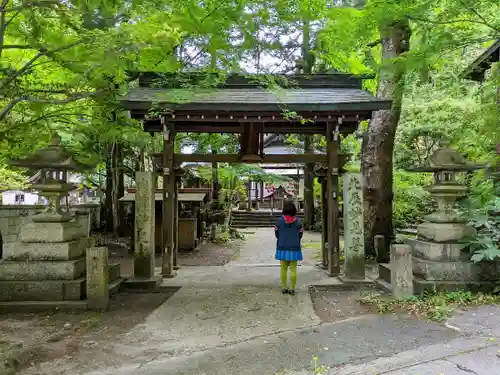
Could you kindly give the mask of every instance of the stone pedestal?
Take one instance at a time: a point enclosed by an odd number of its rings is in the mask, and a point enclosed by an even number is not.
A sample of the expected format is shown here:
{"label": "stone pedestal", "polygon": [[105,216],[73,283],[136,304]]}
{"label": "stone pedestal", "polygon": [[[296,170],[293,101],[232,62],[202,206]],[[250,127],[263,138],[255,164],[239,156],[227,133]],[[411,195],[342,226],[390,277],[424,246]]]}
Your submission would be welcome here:
{"label": "stone pedestal", "polygon": [[344,228],[344,247],[345,269],[345,275],[341,277],[342,281],[347,282],[373,282],[365,278],[365,261],[364,238],[363,199],[361,177],[360,173],[343,174],[343,186]]}
{"label": "stone pedestal", "polygon": [[88,308],[93,309],[104,309],[108,307],[109,297],[108,286],[109,282],[108,263],[108,249],[105,247],[93,247],[88,249],[87,250],[86,258],[87,274],[87,278],[86,282],[87,290]]}
{"label": "stone pedestal", "polygon": [[35,222],[29,223],[22,228],[19,238],[20,242],[10,244],[4,251],[4,261],[0,263],[0,301],[76,301],[84,299],[86,291],[85,284],[85,252],[88,241],[85,231],[75,221],[69,222]]}
{"label": "stone pedestal", "polygon": [[77,211],[80,210],[84,210],[89,212],[90,218],[90,231],[99,229],[101,225],[100,220],[100,214],[101,208],[99,203],[85,202],[87,203],[81,203],[74,206]]}
{"label": "stone pedestal", "polygon": [[90,213],[88,210],[84,209],[79,209],[75,211],[75,219],[76,223],[80,225],[82,229],[82,230],[86,235],[88,238],[90,234],[91,224],[91,220]]}
{"label": "stone pedestal", "polygon": [[155,254],[154,250],[155,246],[154,242],[155,234],[155,197],[154,176],[152,172],[136,172],[135,212],[134,239],[134,277],[125,282],[126,287],[133,289],[139,289],[155,287],[161,282],[161,277],[155,277]]}
{"label": "stone pedestal", "polygon": [[391,279],[392,293],[395,298],[400,299],[408,298],[413,295],[413,285],[412,262],[411,246],[407,245],[392,245],[390,253]]}
{"label": "stone pedestal", "polygon": [[475,233],[474,229],[465,223],[426,222],[417,227],[417,239],[409,239],[408,244],[412,247],[414,283],[419,291],[427,290],[431,291],[463,289],[474,285],[481,290],[480,283],[488,289],[488,284],[494,284],[500,277],[500,262],[495,261],[474,263],[470,260],[471,255],[466,246],[462,242],[464,237],[473,236]]}

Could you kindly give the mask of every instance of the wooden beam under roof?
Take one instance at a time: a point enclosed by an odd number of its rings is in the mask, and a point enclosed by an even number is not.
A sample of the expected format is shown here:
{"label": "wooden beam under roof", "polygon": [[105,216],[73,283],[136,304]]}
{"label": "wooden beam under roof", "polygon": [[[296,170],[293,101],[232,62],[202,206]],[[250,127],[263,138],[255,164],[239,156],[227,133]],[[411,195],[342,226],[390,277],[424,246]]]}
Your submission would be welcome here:
{"label": "wooden beam under roof", "polygon": [[[278,164],[286,164],[293,163],[297,164],[316,163],[325,163],[327,159],[326,155],[318,154],[294,154],[290,155],[276,154],[264,154],[261,160],[256,161],[253,163]],[[189,163],[210,163],[214,162],[221,163],[241,163],[241,154],[174,154],[174,164]],[[158,155],[160,154],[153,154],[153,157]]]}
{"label": "wooden beam under roof", "polygon": [[[326,123],[321,123],[307,123],[303,124],[297,123],[265,123],[263,133],[276,134],[324,134],[326,127]],[[241,133],[241,125],[232,123],[210,123],[188,122],[175,122],[178,132],[187,133]],[[161,132],[162,126],[160,121],[146,121],[143,126],[145,132],[156,133]],[[345,122],[341,128],[341,133],[345,134],[354,132],[358,127],[358,122]]]}

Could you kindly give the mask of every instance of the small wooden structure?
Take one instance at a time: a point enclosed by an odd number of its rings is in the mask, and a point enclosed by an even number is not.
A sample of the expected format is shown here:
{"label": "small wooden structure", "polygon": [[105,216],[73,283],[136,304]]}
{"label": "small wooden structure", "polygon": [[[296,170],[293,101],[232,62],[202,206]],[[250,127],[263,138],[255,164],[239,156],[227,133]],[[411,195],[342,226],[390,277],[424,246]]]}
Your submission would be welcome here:
{"label": "small wooden structure", "polygon": [[[338,189],[343,158],[340,152],[340,137],[355,131],[361,121],[370,119],[373,111],[391,108],[391,101],[378,99],[362,89],[362,80],[372,76],[355,76],[337,73],[287,76],[275,76],[275,81],[283,86],[280,90],[274,91],[265,89],[260,82],[269,82],[269,77],[230,75],[224,83],[215,88],[205,89],[199,87],[206,77],[199,75],[164,75],[153,73],[141,73],[139,77],[139,86],[130,90],[122,100],[122,106],[130,111],[132,117],[143,121],[144,132],[163,134],[164,146],[162,157],[164,225],[163,234],[165,249],[162,272],[165,277],[173,277],[177,250],[174,236],[177,231],[176,217],[177,195],[176,168],[185,162],[227,163],[320,164],[325,168],[324,201],[329,220],[324,224],[327,235],[327,254],[328,274],[335,277],[340,272]],[[240,149],[238,154],[175,154],[174,141],[176,134],[181,132],[190,133],[240,133]],[[327,141],[327,154],[265,155],[264,150],[264,134],[320,134],[325,136]],[[186,89],[186,82],[197,85],[195,90]],[[152,109],[157,114],[149,116]]]}
{"label": "small wooden structure", "polygon": [[[203,228],[200,215],[200,206],[207,198],[207,192],[179,192],[177,201],[179,206],[178,211],[179,228],[178,233],[179,249],[184,250],[194,250],[202,240],[203,234]],[[162,225],[163,221],[163,195],[161,190],[155,191],[155,251],[161,254],[164,248],[163,241],[163,229]],[[128,193],[119,199],[122,202],[135,202],[135,189],[128,189]]]}
{"label": "small wooden structure", "polygon": [[[495,42],[477,58],[463,71],[461,75],[463,78],[480,82],[484,82],[486,73],[491,68],[493,63],[500,61],[500,39]],[[497,165],[495,173],[497,174],[495,180],[496,184],[500,185],[500,165]],[[496,143],[496,152],[497,156],[500,156],[500,143]]]}

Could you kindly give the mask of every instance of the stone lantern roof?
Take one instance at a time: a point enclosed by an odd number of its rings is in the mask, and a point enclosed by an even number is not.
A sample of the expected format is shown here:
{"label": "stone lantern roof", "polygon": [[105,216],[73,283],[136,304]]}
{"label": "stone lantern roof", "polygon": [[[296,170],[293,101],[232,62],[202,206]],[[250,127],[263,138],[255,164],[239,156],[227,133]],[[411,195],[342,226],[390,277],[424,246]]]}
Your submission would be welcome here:
{"label": "stone lantern roof", "polygon": [[10,160],[9,165],[32,169],[51,169],[66,170],[81,171],[87,169],[88,167],[76,161],[71,153],[64,150],[60,147],[61,138],[57,133],[52,136],[50,145],[45,148],[39,149],[32,154],[17,160]]}
{"label": "stone lantern roof", "polygon": [[449,147],[447,141],[442,141],[441,146],[433,152],[424,165],[412,168],[408,168],[407,170],[413,172],[437,172],[441,171],[462,172],[470,171],[484,168],[484,165],[468,162],[467,159],[455,150]]}

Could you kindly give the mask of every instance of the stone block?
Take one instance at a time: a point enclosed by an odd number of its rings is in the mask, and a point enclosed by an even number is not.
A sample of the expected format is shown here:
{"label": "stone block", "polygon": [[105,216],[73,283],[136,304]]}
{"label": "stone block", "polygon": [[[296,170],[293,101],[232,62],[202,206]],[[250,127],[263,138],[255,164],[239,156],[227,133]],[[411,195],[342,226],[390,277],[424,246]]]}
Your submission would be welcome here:
{"label": "stone block", "polygon": [[0,262],[0,280],[71,280],[76,279],[84,275],[85,271],[85,258],[75,260],[63,261],[4,261]]}
{"label": "stone block", "polygon": [[64,222],[60,223],[56,222],[30,222],[21,228],[19,240],[22,242],[47,243],[58,242],[68,242],[85,236],[83,229],[75,222]]}
{"label": "stone block", "polygon": [[390,252],[388,247],[388,243],[383,235],[375,235],[374,238],[374,246],[375,252],[377,259],[378,262],[388,262],[390,257],[387,256],[391,253]]}
{"label": "stone block", "polygon": [[91,223],[90,222],[90,214],[87,210],[80,209],[75,212],[75,222],[82,227],[82,230],[84,234],[85,232],[85,236],[89,236],[90,232]]}
{"label": "stone block", "polygon": [[154,289],[162,284],[162,277],[160,276],[154,276],[150,278],[137,278],[127,279],[123,284],[125,288],[125,289],[134,290],[143,290]]}
{"label": "stone block", "polygon": [[433,293],[444,292],[465,291],[489,293],[493,292],[496,287],[497,283],[493,281],[490,282],[486,281],[479,282],[473,281],[440,281],[424,280],[414,276],[414,288],[415,294],[422,295],[427,292]]}
{"label": "stone block", "polygon": [[343,186],[344,228],[344,246],[345,268],[345,279],[352,280],[365,280],[365,260],[364,237],[363,204],[362,186],[360,173],[347,173],[342,176],[343,180]]}
{"label": "stone block", "polygon": [[149,278],[154,276],[154,251],[155,243],[154,239],[155,217],[154,184],[154,177],[152,172],[136,172],[135,216],[134,235],[134,276],[138,278]]}
{"label": "stone block", "polygon": [[3,242],[5,244],[9,243],[13,243],[17,242],[18,238],[18,234],[7,234],[2,236]]}
{"label": "stone block", "polygon": [[86,256],[87,274],[86,276],[88,308],[102,309],[108,307],[109,298],[108,283],[109,285],[108,250],[106,247],[92,247],[87,250]]}
{"label": "stone block", "polygon": [[500,262],[482,262],[478,263],[468,262],[443,262],[445,261],[436,262],[413,257],[413,274],[425,280],[436,281],[460,281],[464,282],[477,281],[494,281],[500,279]]}
{"label": "stone block", "polygon": [[18,235],[22,226],[20,222],[19,224],[12,224],[6,227],[5,230],[5,234],[10,235],[8,234],[14,235]]}
{"label": "stone block", "polygon": [[470,258],[470,254],[466,251],[464,251],[468,246],[464,244],[442,243],[432,242],[415,239],[409,239],[406,241],[412,248],[413,256],[426,260],[435,261],[468,261]]}
{"label": "stone block", "polygon": [[108,277],[109,283],[110,283],[120,278],[121,276],[121,272],[120,263],[114,263],[108,265]]}
{"label": "stone block", "polygon": [[382,263],[381,262],[378,266],[378,269],[379,279],[381,279],[390,284],[391,280],[391,271],[390,264]]}
{"label": "stone block", "polygon": [[31,243],[17,242],[5,247],[3,253],[3,258],[6,260],[18,260],[22,261],[29,260],[72,260],[83,256],[85,252],[88,240],[83,237],[70,242],[40,243]]}
{"label": "stone block", "polygon": [[412,251],[410,245],[396,245],[391,245],[391,251],[390,255],[391,259],[390,263],[391,285],[393,296],[398,299],[403,299],[413,295],[413,282],[412,259]]}
{"label": "stone block", "polygon": [[18,226],[21,222],[21,217],[9,217],[5,219],[6,221],[6,225],[10,227],[14,227],[14,228]]}
{"label": "stone block", "polygon": [[56,280],[34,281],[0,281],[0,301],[61,301],[65,300],[72,301],[82,300],[85,296],[85,279],[81,278],[76,280]]}
{"label": "stone block", "polygon": [[466,237],[474,236],[476,234],[475,229],[468,225],[459,223],[433,223],[428,222],[417,225],[417,234],[418,238],[440,243],[446,242],[451,243],[456,243]]}

